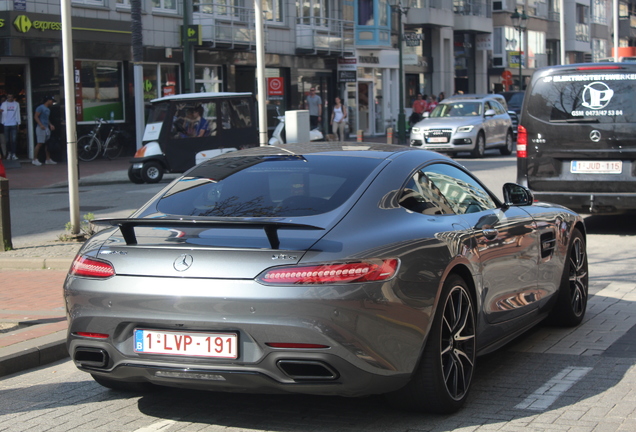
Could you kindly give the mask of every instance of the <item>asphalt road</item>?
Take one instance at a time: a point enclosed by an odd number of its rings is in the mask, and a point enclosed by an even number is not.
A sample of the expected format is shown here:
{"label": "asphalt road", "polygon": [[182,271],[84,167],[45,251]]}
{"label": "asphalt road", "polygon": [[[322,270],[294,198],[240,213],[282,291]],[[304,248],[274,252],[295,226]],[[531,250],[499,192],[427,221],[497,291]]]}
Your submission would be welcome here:
{"label": "asphalt road", "polygon": [[[591,296],[585,322],[576,329],[563,329],[540,325],[493,354],[479,358],[472,391],[465,408],[451,416],[433,416],[403,412],[390,407],[382,396],[359,398],[321,397],[290,395],[250,395],[214,393],[169,389],[148,394],[127,394],[106,389],[93,382],[90,375],[77,371],[69,360],[0,379],[0,431],[193,431],[387,431],[406,432],[441,431],[635,431],[636,426],[636,258],[633,253],[635,228],[631,217],[593,217],[587,217]],[[82,188],[82,206],[89,206],[97,216],[125,215],[158,190],[160,186],[111,185]],[[18,217],[28,214],[28,203],[49,209],[32,222],[20,225],[18,237],[25,238],[61,229],[68,218],[64,211],[63,193],[50,190],[31,190],[19,196],[23,203],[12,197],[12,209]],[[462,163],[475,172],[494,193],[501,194],[501,184],[514,180],[514,158],[491,156],[482,160],[461,159]]]}

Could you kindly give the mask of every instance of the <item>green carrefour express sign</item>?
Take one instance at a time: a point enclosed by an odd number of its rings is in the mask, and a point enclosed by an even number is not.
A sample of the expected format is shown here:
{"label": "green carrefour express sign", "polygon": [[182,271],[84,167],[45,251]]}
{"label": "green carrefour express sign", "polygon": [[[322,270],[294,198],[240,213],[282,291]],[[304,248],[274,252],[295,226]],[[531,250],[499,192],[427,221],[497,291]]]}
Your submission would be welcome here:
{"label": "green carrefour express sign", "polygon": [[26,15],[20,15],[15,18],[13,24],[17,31],[21,33],[25,33],[29,32],[32,28],[36,30],[44,31],[46,30],[61,31],[62,27],[60,22],[47,21],[43,21],[37,20],[33,21]]}

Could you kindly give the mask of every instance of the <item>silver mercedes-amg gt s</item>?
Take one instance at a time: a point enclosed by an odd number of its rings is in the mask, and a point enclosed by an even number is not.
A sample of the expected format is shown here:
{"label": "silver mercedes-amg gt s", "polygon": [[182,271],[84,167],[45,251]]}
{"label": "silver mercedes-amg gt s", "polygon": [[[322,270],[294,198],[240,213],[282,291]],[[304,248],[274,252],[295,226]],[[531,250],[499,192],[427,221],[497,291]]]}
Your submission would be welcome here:
{"label": "silver mercedes-amg gt s", "polygon": [[76,365],[106,387],[122,390],[143,390],[157,385],[240,392],[282,392],[353,396],[384,393],[395,405],[423,411],[448,413],[457,410],[467,398],[477,356],[494,350],[546,317],[561,325],[578,325],[585,314],[588,292],[586,233],[581,217],[566,208],[533,201],[532,193],[519,185],[505,184],[503,204],[461,165],[438,153],[400,146],[360,143],[324,143],[255,148],[221,155],[199,165],[169,185],[129,218],[95,221],[108,227],[87,241],[75,259],[63,288],[69,322],[68,349]]}

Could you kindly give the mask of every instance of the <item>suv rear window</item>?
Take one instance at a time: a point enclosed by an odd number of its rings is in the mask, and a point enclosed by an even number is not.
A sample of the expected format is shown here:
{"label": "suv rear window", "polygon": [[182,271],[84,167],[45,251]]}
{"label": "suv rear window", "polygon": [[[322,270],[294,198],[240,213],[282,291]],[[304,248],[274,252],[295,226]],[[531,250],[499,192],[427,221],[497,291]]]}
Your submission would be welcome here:
{"label": "suv rear window", "polygon": [[372,158],[355,158],[351,157],[320,155],[301,156],[263,156],[225,157],[200,165],[171,187],[160,199],[157,210],[168,215],[226,217],[285,217],[308,216],[329,212],[345,202],[383,160]]}
{"label": "suv rear window", "polygon": [[549,75],[542,77],[534,84],[527,108],[527,113],[540,120],[549,122],[588,123],[636,123],[636,111],[632,108],[634,100],[634,87],[636,83],[636,74],[632,73],[608,71],[578,71],[578,72]]}

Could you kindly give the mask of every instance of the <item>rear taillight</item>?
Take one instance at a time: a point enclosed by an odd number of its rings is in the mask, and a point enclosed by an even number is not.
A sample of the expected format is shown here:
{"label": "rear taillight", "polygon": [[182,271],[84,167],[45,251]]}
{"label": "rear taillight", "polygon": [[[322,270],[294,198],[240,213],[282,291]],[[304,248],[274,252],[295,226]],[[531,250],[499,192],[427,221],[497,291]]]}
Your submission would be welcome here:
{"label": "rear taillight", "polygon": [[77,255],[74,261],[69,272],[71,276],[97,278],[108,278],[115,275],[115,271],[113,266],[110,262],[95,259],[80,255]]}
{"label": "rear taillight", "polygon": [[518,126],[517,144],[516,149],[517,147],[517,158],[527,158],[527,131],[525,127],[521,125]]}
{"label": "rear taillight", "polygon": [[399,263],[397,259],[388,259],[386,260],[371,260],[360,262],[337,263],[307,266],[276,267],[266,271],[256,280],[264,284],[281,285],[337,284],[366,282],[387,280],[394,276]]}

